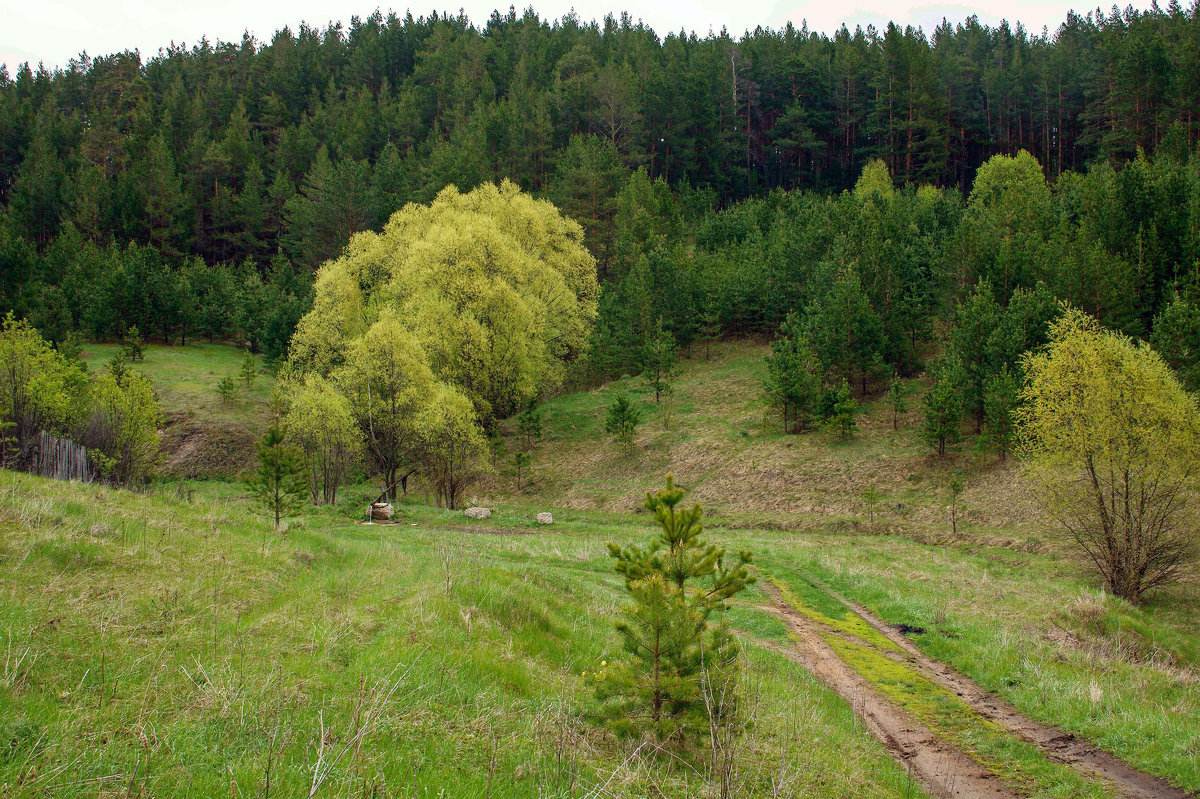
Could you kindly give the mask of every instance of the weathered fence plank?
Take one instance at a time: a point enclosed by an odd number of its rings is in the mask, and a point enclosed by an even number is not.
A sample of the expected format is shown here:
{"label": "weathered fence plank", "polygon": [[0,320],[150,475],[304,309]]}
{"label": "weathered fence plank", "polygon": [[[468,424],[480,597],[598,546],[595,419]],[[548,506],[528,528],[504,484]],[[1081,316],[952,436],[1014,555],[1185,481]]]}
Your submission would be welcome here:
{"label": "weathered fence plank", "polygon": [[66,438],[59,438],[43,431],[38,445],[33,455],[30,471],[41,476],[63,480],[78,480],[89,483],[94,479],[95,471],[88,458],[86,448]]}

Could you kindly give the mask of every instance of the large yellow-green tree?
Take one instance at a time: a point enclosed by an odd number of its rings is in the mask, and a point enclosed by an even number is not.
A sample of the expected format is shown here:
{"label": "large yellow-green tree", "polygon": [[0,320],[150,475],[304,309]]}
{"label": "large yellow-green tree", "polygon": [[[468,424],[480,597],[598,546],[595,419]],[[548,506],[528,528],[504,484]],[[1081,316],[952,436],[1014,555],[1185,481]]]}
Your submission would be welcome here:
{"label": "large yellow-green tree", "polygon": [[1068,309],[1052,326],[1049,346],[1024,358],[1027,379],[1021,393],[1022,405],[1016,413],[1019,447],[1041,504],[1062,530],[1080,547],[1114,594],[1135,602],[1148,590],[1172,580],[1196,552],[1194,483],[1200,468],[1200,415],[1195,398],[1187,393],[1160,357],[1150,347],[1102,328],[1095,319],[1076,309]]}
{"label": "large yellow-green tree", "polygon": [[394,214],[381,232],[354,235],[344,255],[323,265],[317,275],[313,310],[300,322],[292,341],[291,359],[299,366],[329,375],[349,361],[356,344],[386,313],[407,331],[437,379],[456,387],[468,397],[484,422],[513,413],[532,397],[560,385],[568,364],[585,352],[598,294],[595,261],[582,244],[582,229],[547,202],[535,199],[507,180],[499,185],[485,184],[466,194],[449,185],[428,205],[411,204]]}

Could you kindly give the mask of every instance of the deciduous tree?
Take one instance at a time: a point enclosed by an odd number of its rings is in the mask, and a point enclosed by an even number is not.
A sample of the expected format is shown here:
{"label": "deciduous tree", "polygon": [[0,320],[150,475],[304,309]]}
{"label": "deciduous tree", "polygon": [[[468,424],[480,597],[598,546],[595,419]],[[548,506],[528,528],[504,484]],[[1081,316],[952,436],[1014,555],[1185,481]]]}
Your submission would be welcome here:
{"label": "deciduous tree", "polygon": [[1174,579],[1196,552],[1194,488],[1200,464],[1200,409],[1156,352],[1117,333],[1107,331],[1081,311],[1072,308],[1051,325],[1051,344],[1043,351],[1032,353],[1025,360],[1027,380],[1021,392],[1022,406],[1017,412],[1019,445],[1026,462],[1026,472],[1045,511],[1086,556],[1113,593],[1136,603],[1150,590]]}

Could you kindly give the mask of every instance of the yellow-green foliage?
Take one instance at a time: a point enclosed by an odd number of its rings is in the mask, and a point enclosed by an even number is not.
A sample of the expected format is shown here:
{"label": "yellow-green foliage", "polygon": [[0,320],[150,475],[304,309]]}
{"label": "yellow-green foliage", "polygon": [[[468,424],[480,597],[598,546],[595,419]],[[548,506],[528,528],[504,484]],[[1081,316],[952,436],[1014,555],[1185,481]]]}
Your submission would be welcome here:
{"label": "yellow-green foliage", "polygon": [[320,375],[310,374],[292,386],[287,394],[288,410],[285,420],[290,437],[305,453],[314,500],[319,495],[329,502],[336,502],[336,491],[351,467],[362,455],[362,436],[348,399]]}
{"label": "yellow-green foliage", "polygon": [[881,159],[874,159],[865,166],[860,177],[854,186],[854,196],[861,202],[873,199],[887,201],[892,200],[895,194],[894,186],[886,163]]}
{"label": "yellow-green foliage", "polygon": [[62,358],[25,320],[15,320],[10,312],[0,325],[0,396],[0,421],[11,424],[11,431],[0,430],[0,436],[12,434],[22,449],[26,449],[28,437],[35,436],[43,429],[61,433],[68,431],[84,412],[87,378],[79,365]]}
{"label": "yellow-green foliage", "polygon": [[323,265],[317,277],[313,310],[298,324],[290,357],[299,364],[327,374],[347,359],[354,342],[388,312],[413,336],[437,377],[464,390],[483,417],[510,415],[525,399],[560,385],[566,365],[585,351],[598,293],[594,260],[583,246],[580,225],[561,216],[553,205],[523,193],[507,180],[499,186],[485,184],[464,195],[450,185],[428,206],[411,204],[393,215],[381,234],[364,233],[354,236],[344,256]]}
{"label": "yellow-green foliage", "polygon": [[146,376],[135,370],[129,370],[119,382],[112,374],[101,374],[91,385],[91,413],[85,432],[84,439],[104,456],[105,476],[127,485],[151,476],[159,458],[159,442],[158,429],[161,425],[161,416],[151,383]]}
{"label": "yellow-green foliage", "polygon": [[1200,465],[1200,410],[1160,357],[1147,346],[1103,329],[1097,321],[1077,309],[1069,309],[1051,328],[1050,347],[1025,358],[1027,381],[1021,395],[1024,405],[1016,412],[1019,446],[1042,505],[1081,546],[1103,574],[1112,592],[1136,602],[1143,591],[1170,578],[1195,544],[1186,499]]}
{"label": "yellow-green foliage", "polygon": [[474,409],[464,395],[452,387],[440,384],[425,405],[417,420],[422,442],[422,459],[431,480],[447,508],[455,508],[460,494],[482,454],[485,442],[477,426]]}

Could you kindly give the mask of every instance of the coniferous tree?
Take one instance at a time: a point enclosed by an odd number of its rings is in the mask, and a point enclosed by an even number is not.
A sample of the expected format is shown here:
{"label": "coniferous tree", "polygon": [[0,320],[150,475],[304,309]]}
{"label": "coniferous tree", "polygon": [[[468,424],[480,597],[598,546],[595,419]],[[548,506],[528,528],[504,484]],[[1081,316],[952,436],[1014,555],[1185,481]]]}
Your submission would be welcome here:
{"label": "coniferous tree", "polygon": [[309,495],[309,485],[304,454],[300,448],[286,440],[286,428],[277,419],[269,426],[267,431],[257,444],[259,466],[249,483],[249,489],[273,517],[275,530],[279,529],[283,518],[303,506]]}
{"label": "coniferous tree", "polygon": [[834,389],[833,402],[829,422],[838,432],[840,438],[844,440],[851,437],[856,427],[855,415],[858,409],[858,403],[853,397],[848,385],[844,381]]}
{"label": "coniferous tree", "polygon": [[821,367],[812,349],[811,343],[798,315],[790,313],[781,328],[778,336],[771,344],[772,354],[767,357],[768,374],[764,382],[769,401],[781,411],[785,432],[803,432],[818,414],[821,397]]}
{"label": "coniferous tree", "polygon": [[945,456],[947,445],[958,442],[961,434],[961,420],[963,413],[963,400],[961,391],[964,375],[961,364],[954,355],[945,356],[933,373],[933,382],[924,399],[924,418],[921,433],[926,442],[935,448],[939,456]]}
{"label": "coniferous tree", "polygon": [[663,397],[670,395],[673,390],[673,383],[679,373],[678,362],[678,348],[674,336],[663,328],[661,319],[659,319],[655,330],[649,334],[643,347],[642,366],[642,374],[653,390],[656,403],[660,403]]}
{"label": "coniferous tree", "polygon": [[620,443],[627,454],[633,449],[633,437],[637,426],[640,422],[640,412],[630,401],[627,395],[623,393],[615,398],[608,408],[605,424],[605,432],[613,436]]}
{"label": "coniferous tree", "polygon": [[893,378],[892,383],[890,387],[886,398],[887,404],[892,412],[893,430],[898,429],[898,424],[899,416],[908,410],[905,387],[899,378]]}
{"label": "coniferous tree", "polygon": [[674,485],[673,476],[668,473],[665,488],[647,494],[646,506],[660,527],[659,534],[649,547],[607,545],[616,571],[623,576],[631,600],[616,626],[628,659],[612,665],[598,675],[598,693],[611,726],[623,735],[650,731],[661,741],[676,735],[692,736],[708,729],[700,679],[718,663],[731,664],[738,645],[723,615],[729,600],[755,580],[748,571],[752,553],[743,550],[733,558],[722,548],[702,540],[701,509],[698,504],[689,509],[678,507],[685,492]]}
{"label": "coniferous tree", "polygon": [[247,389],[251,387],[257,375],[257,362],[253,354],[249,350],[245,350],[239,371],[239,375],[244,383]]}
{"label": "coniferous tree", "polygon": [[984,429],[988,439],[996,449],[1001,461],[1006,459],[1015,435],[1013,418],[1017,407],[1020,386],[1014,374],[1005,363],[999,372],[989,377],[985,382],[984,390],[985,424]]}
{"label": "coniferous tree", "polygon": [[523,439],[526,449],[531,448],[541,442],[543,433],[543,414],[537,404],[536,398],[530,398],[524,409],[518,417],[518,430]]}

